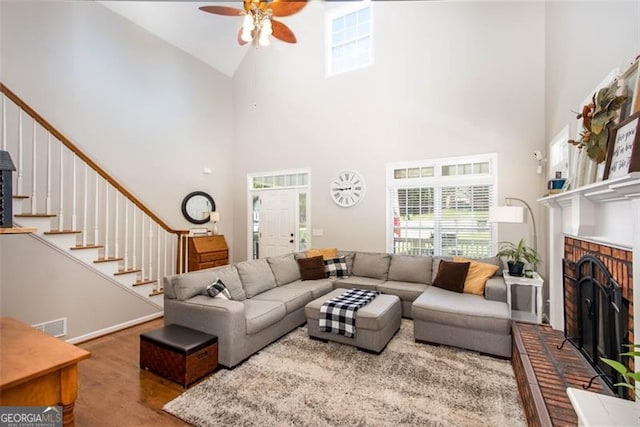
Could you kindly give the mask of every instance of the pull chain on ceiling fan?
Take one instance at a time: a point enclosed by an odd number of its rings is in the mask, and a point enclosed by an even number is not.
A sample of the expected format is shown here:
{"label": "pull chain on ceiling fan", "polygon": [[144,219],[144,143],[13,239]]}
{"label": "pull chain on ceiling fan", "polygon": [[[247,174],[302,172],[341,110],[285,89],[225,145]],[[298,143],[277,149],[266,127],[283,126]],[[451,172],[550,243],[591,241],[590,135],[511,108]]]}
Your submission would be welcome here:
{"label": "pull chain on ceiling fan", "polygon": [[272,18],[275,17],[281,17],[293,15],[306,6],[306,1],[294,0],[296,1],[282,0],[244,0],[244,10],[225,6],[205,6],[198,8],[204,12],[227,16],[244,16],[244,20],[237,37],[238,42],[241,46],[257,39],[258,44],[262,46],[268,46],[270,41],[268,36],[272,35],[276,38],[288,43],[297,43],[296,38],[292,31],[284,24]]}

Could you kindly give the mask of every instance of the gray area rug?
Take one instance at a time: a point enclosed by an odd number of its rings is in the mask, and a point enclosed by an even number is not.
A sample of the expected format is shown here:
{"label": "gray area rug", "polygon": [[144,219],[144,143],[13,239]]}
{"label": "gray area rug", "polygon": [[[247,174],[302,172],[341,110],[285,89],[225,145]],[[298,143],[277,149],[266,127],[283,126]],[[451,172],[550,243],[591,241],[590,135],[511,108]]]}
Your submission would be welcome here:
{"label": "gray area rug", "polygon": [[349,346],[312,340],[308,337],[306,327],[299,328],[267,347],[233,370],[221,370],[165,405],[163,409],[189,423],[199,426],[295,426],[396,426],[400,425],[441,426],[526,426],[519,399],[511,362],[444,346],[437,347],[413,342],[413,321],[403,319],[401,328],[380,356],[361,352]]}

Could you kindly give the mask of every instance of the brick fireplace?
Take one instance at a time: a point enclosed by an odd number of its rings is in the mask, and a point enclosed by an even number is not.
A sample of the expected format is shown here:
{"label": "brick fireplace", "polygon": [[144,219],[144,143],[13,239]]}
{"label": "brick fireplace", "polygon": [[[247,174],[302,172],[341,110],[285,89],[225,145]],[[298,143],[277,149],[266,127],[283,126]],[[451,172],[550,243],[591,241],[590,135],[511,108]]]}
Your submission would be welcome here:
{"label": "brick fireplace", "polygon": [[[633,253],[629,250],[601,243],[565,236],[564,241],[563,277],[564,309],[565,317],[564,321],[565,337],[582,352],[587,361],[601,374],[616,375],[612,369],[599,360],[599,356],[618,360],[618,352],[629,351],[620,345],[634,342],[633,266]],[[634,361],[626,357],[619,360],[633,370]],[[596,296],[591,289],[588,295],[582,295],[585,289],[599,288],[603,291]],[[608,383],[610,387],[621,379],[608,376]],[[588,306],[592,300],[602,300],[597,308]],[[624,395],[626,389],[614,390]],[[609,291],[612,295],[606,296]],[[597,281],[597,286],[592,283]]]}

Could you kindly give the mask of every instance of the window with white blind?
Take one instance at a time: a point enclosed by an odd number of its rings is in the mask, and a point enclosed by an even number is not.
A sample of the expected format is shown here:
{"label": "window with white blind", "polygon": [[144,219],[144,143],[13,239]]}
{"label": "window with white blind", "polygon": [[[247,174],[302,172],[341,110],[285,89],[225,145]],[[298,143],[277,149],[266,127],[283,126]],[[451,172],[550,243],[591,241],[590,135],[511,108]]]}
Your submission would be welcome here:
{"label": "window with white blind", "polygon": [[326,26],[327,38],[326,42],[327,54],[327,75],[333,75],[369,66],[373,63],[372,20],[372,11],[370,2],[366,1],[347,5],[333,9],[326,16]]}
{"label": "window with white blind", "polygon": [[388,244],[390,252],[401,254],[459,256],[478,258],[491,256],[495,246],[495,229],[488,221],[489,207],[494,204],[497,160],[495,153],[470,157],[460,157],[388,164],[387,169],[388,209]]}

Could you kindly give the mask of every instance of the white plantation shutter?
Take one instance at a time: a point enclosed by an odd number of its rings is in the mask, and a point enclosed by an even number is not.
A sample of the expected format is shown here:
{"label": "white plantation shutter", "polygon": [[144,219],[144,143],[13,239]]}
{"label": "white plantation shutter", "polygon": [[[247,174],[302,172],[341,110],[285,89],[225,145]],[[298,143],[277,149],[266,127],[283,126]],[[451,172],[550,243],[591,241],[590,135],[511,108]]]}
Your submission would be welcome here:
{"label": "white plantation shutter", "polygon": [[492,224],[488,223],[489,207],[494,204],[495,156],[486,155],[475,158],[461,158],[425,161],[421,163],[397,164],[389,165],[387,169],[390,213],[390,233],[393,253],[423,255],[463,256],[473,258],[490,257],[495,246],[495,233]]}

